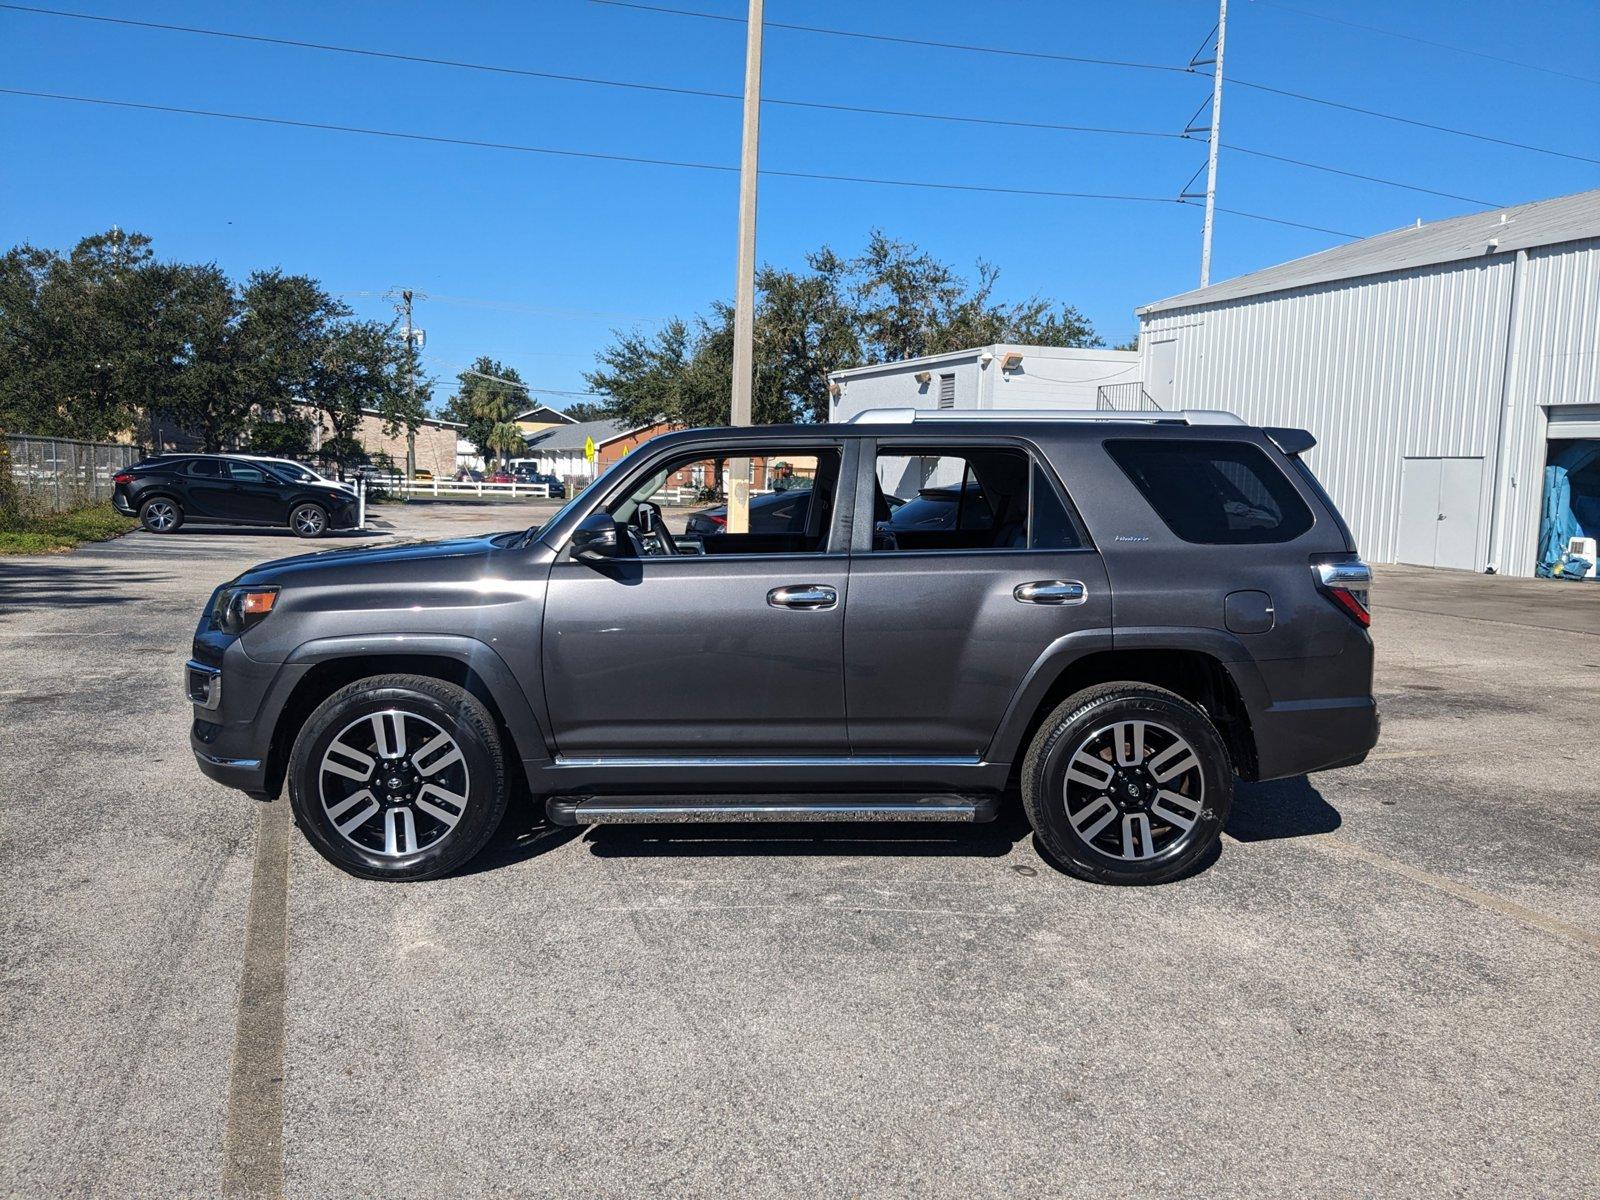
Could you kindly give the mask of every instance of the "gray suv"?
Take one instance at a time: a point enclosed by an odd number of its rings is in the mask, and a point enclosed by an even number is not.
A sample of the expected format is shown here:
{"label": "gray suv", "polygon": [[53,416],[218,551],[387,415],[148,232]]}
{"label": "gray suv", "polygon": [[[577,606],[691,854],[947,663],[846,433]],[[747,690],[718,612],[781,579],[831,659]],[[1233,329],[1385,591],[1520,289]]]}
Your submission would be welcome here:
{"label": "gray suv", "polygon": [[[1341,517],[1300,457],[1315,441],[1302,430],[1249,428],[1228,414],[962,413],[876,410],[848,424],[680,431],[658,437],[620,460],[540,527],[467,539],[318,553],[257,566],[217,590],[200,621],[187,671],[194,754],[207,776],[266,799],[287,788],[297,821],[319,853],[349,872],[375,879],[423,879],[456,869],[485,847],[513,799],[535,797],[552,823],[817,820],[986,821],[1016,791],[1043,846],[1069,872],[1107,883],[1157,883],[1186,871],[1214,844],[1229,813],[1235,777],[1261,781],[1359,763],[1377,741],[1367,594],[1370,576]],[[804,521],[779,529],[730,519],[713,534],[691,532],[674,483],[781,460],[811,488]],[[938,522],[895,521],[895,509],[934,494],[955,508]]]}

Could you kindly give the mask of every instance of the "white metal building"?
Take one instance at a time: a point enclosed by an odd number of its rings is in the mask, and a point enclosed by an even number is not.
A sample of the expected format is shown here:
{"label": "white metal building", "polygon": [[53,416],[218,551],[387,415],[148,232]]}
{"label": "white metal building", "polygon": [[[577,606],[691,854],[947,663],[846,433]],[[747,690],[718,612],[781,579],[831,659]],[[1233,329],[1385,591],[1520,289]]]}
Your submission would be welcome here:
{"label": "white metal building", "polygon": [[1137,352],[996,344],[947,353],[838,371],[829,375],[830,419],[843,422],[864,409],[885,407],[935,409],[1080,408],[1095,409],[1101,388],[1132,385],[1136,390],[1139,378],[1139,357]]}
{"label": "white metal building", "polygon": [[1369,559],[1533,575],[1548,464],[1600,437],[1600,190],[1392,231],[1140,308],[1142,384],[1160,407],[1227,409],[1256,424],[1305,427],[1321,444],[1307,458],[1346,516]]}

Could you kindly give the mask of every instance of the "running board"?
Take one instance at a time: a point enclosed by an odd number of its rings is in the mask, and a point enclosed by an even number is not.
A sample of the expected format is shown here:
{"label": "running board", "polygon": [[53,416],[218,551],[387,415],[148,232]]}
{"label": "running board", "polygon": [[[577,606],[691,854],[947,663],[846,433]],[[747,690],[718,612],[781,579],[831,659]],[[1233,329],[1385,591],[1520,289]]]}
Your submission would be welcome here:
{"label": "running board", "polygon": [[595,797],[549,797],[546,807],[548,819],[558,825],[641,823],[886,821],[950,821],[974,823],[995,820],[1000,797],[945,794],[902,793],[845,795],[811,794],[759,796],[672,795]]}

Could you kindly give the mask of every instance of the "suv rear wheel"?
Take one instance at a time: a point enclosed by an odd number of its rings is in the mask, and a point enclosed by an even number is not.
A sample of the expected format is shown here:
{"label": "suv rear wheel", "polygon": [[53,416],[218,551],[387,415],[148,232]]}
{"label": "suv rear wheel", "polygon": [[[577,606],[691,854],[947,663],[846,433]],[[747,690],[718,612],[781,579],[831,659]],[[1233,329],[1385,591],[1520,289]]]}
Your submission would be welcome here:
{"label": "suv rear wheel", "polygon": [[183,524],[183,513],[181,507],[174,501],[165,497],[155,497],[140,506],[139,519],[145,529],[154,533],[173,533]]}
{"label": "suv rear wheel", "polygon": [[1023,764],[1021,783],[1026,812],[1042,844],[1072,873],[1099,883],[1144,884],[1168,881],[1189,868],[1216,843],[1231,807],[1234,783],[1227,751],[1213,725],[1199,708],[1174,693],[1150,685],[1130,682],[1101,685],[1080,691],[1058,706],[1039,727]]}
{"label": "suv rear wheel", "polygon": [[311,714],[297,736],[288,771],[289,793],[295,817],[316,850],[352,875],[375,879],[420,880],[447,874],[474,857],[497,831],[508,802],[501,738],[485,705],[460,687],[425,676],[387,675],[358,680],[334,693]]}

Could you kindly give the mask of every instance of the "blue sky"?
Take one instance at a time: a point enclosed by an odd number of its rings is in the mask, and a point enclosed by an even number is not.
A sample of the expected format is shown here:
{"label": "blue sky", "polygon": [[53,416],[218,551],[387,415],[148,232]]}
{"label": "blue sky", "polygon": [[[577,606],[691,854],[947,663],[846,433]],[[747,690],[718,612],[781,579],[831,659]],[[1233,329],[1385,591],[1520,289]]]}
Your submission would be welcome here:
{"label": "blue sky", "polygon": [[[418,303],[432,372],[444,379],[481,352],[511,363],[535,386],[575,391],[612,327],[647,326],[732,294],[736,175],[404,141],[0,95],[0,240],[61,247],[114,223],[152,235],[161,256],[217,262],[236,275],[270,265],[317,276],[367,316],[389,316],[384,290],[405,283],[434,298]],[[0,10],[6,87],[600,153],[735,164],[740,109],[731,102],[414,64]],[[1232,0],[1226,75],[1600,160],[1600,9],[1590,0],[1552,0],[1512,9],[1500,2]],[[1196,285],[1202,220],[1199,208],[766,178],[762,183],[759,256],[786,265],[822,243],[850,252],[877,226],[969,269],[978,257],[999,265],[1004,295],[1045,294],[1077,305],[1111,341],[1135,329],[1134,307]],[[65,10],[728,93],[742,84],[743,26],[570,0],[465,4],[54,0]],[[1206,78],[768,30],[765,93],[771,97],[1064,124],[1180,131],[1210,92]],[[783,170],[1052,190],[1175,196],[1205,156],[1200,142],[979,126],[768,106],[763,114],[762,166]],[[1600,186],[1600,165],[1424,130],[1233,86],[1225,94],[1223,142],[1508,205]],[[1209,0],[1065,4],[936,0],[767,0],[767,20],[1092,57],[1185,65],[1216,19]],[[1223,151],[1219,204],[1359,235],[1471,211],[1474,205]],[[1339,243],[1333,235],[1221,215],[1212,278],[1228,277]],[[1477,57],[1305,15],[1309,12],[1481,52]],[[742,16],[740,0],[664,0],[668,6]]]}

